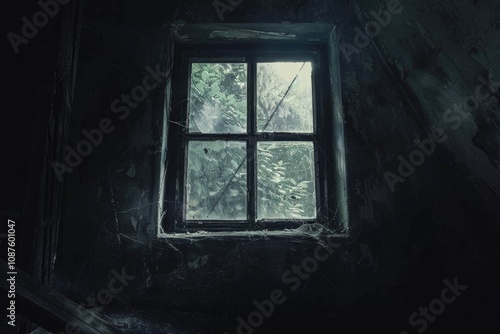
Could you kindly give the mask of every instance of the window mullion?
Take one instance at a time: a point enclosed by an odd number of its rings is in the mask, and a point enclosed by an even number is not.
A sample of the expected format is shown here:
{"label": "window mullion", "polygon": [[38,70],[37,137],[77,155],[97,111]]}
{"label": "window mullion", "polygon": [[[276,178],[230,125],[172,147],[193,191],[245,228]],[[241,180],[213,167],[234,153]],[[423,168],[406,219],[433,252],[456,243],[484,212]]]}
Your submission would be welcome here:
{"label": "window mullion", "polygon": [[255,163],[256,165],[256,139],[255,135],[256,131],[256,114],[255,116],[256,108],[255,104],[256,102],[256,63],[254,57],[248,57],[248,76],[247,74],[248,82],[248,90],[247,94],[248,100],[247,106],[248,106],[247,122],[248,126],[249,138],[247,143],[248,147],[247,154],[248,205],[248,218],[251,226],[255,226],[256,216],[256,193],[257,189],[256,170]]}

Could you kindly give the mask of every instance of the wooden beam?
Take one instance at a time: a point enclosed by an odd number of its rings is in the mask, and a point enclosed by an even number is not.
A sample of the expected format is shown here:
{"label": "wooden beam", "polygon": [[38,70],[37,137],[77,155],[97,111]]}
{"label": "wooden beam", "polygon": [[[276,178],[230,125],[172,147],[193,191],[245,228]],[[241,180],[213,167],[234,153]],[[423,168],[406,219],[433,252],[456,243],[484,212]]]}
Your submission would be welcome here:
{"label": "wooden beam", "polygon": [[[35,280],[28,274],[16,268],[15,283],[15,293],[16,313],[49,331],[56,333],[65,333],[110,334],[118,334],[122,332],[105,320],[91,312],[84,309],[74,302],[63,295],[52,290],[46,285]],[[0,269],[2,272],[0,287],[7,292],[9,289],[9,284],[7,281],[9,269],[7,263],[2,259],[0,259]]]}

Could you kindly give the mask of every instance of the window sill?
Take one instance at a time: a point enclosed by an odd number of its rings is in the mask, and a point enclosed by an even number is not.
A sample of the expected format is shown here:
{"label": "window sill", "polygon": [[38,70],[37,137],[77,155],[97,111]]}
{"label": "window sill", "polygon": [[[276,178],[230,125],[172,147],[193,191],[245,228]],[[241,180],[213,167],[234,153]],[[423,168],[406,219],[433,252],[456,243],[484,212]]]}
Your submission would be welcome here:
{"label": "window sill", "polygon": [[158,233],[158,241],[163,241],[168,242],[174,240],[183,241],[192,240],[215,239],[220,238],[234,240],[249,240],[266,239],[283,240],[288,239],[299,240],[307,242],[316,242],[320,240],[326,240],[341,244],[350,243],[353,233],[350,231],[339,233],[327,228],[320,224],[305,224],[297,228],[271,231],[265,230],[226,231],[204,231],[188,232]]}

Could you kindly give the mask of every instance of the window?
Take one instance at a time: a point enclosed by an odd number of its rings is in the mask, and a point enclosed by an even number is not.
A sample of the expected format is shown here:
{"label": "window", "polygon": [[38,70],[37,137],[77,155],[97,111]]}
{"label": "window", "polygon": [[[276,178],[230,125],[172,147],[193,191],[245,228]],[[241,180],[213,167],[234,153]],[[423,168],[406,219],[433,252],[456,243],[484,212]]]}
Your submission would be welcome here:
{"label": "window", "polygon": [[333,137],[331,133],[333,118],[328,61],[325,46],[311,44],[271,43],[213,43],[211,44],[181,44],[176,47],[172,87],[172,106],[169,116],[166,184],[165,195],[167,213],[163,229],[168,232],[205,230],[219,231],[248,230],[279,230],[296,227],[306,223],[326,223],[332,216],[333,196],[328,191],[335,182],[335,169],[332,164]]}

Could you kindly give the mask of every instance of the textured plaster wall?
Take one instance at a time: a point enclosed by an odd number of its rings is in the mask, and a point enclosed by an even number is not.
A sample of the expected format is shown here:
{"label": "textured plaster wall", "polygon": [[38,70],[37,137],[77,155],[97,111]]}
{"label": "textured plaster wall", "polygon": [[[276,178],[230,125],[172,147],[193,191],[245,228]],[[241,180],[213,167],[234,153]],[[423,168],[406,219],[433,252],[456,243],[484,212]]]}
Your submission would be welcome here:
{"label": "textured plaster wall", "polygon": [[[452,315],[469,323],[494,321],[489,305],[499,293],[493,287],[498,263],[500,175],[498,169],[499,111],[482,107],[467,117],[456,131],[442,119],[445,111],[474,93],[478,75],[500,77],[499,4],[494,1],[407,1],[401,1],[404,10],[366,47],[348,61],[341,54],[341,74],[351,221],[356,227],[354,242],[336,248],[334,254],[295,292],[261,330],[274,333],[286,328],[363,333],[406,329],[408,315],[437,295],[444,279],[458,277],[477,293],[456,307]],[[317,244],[314,238],[277,240],[263,235],[240,239],[206,238],[200,240],[156,241],[156,230],[158,161],[161,153],[163,98],[168,90],[166,83],[154,91],[122,121],[109,109],[112,101],[142,82],[146,66],[166,68],[165,58],[169,53],[169,22],[203,23],[220,22],[210,1],[167,2],[151,1],[86,1],[70,145],[82,140],[81,129],[96,128],[103,116],[112,119],[117,128],[65,179],[65,210],[61,227],[54,288],[79,302],[107,286],[110,270],[124,267],[136,277],[104,312],[136,331],[222,332],[236,328],[235,316],[247,314],[253,300],[264,300],[275,287],[287,288],[281,280],[282,273],[312,253]],[[341,41],[352,43],[356,27],[362,27],[370,20],[369,11],[380,9],[386,1],[244,1],[225,17],[225,22],[316,22],[336,24]],[[406,158],[416,147],[414,139],[422,139],[439,126],[449,138],[403,183],[398,183],[393,193],[384,177],[384,171],[397,172],[399,154]],[[477,302],[484,307],[468,317],[467,303]],[[435,328],[454,326],[453,318],[447,318]]]}

